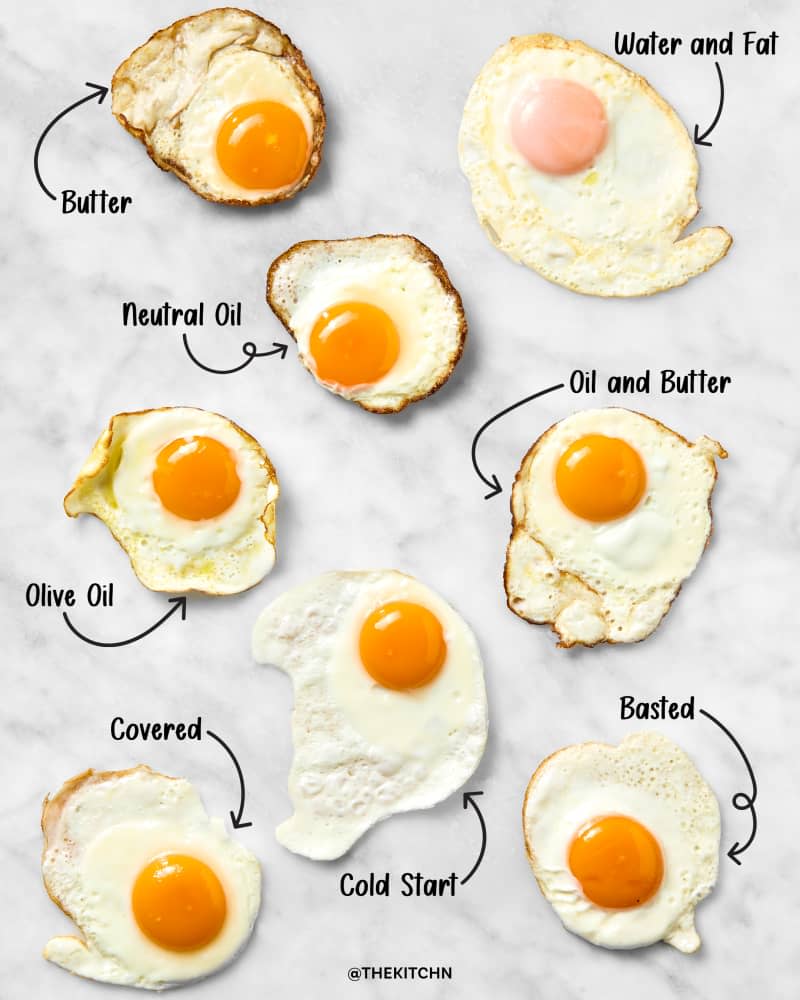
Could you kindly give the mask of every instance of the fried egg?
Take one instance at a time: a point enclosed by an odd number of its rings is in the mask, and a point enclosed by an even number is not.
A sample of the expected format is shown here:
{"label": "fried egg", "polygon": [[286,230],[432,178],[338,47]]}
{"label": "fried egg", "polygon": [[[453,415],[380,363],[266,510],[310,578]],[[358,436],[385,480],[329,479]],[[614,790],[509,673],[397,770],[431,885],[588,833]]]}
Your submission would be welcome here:
{"label": "fried egg", "polygon": [[564,647],[610,642],[634,642],[645,638],[659,625],[686,578],[693,572],[709,540],[712,522],[710,500],[717,476],[715,459],[727,457],[721,444],[703,435],[693,444],[650,417],[620,407],[577,412],[548,429],[526,453],[512,491],[512,533],[506,556],[505,585],[510,610],[531,622],[550,624]]}
{"label": "fried egg", "polygon": [[528,784],[523,807],[523,828],[527,855],[541,891],[568,930],[599,946],[621,949],[642,947],[663,940],[685,954],[697,951],[701,942],[694,925],[694,908],[710,893],[717,879],[720,838],[720,813],[716,797],[683,750],[665,737],[651,732],[629,735],[617,747],[594,742],[570,746],[551,755],[539,766]]}
{"label": "fried egg", "polygon": [[261,876],[258,861],[248,850],[227,838],[222,821],[208,816],[196,791],[187,780],[164,776],[142,765],[125,771],[86,772],[66,782],[54,796],[45,799],[42,816],[44,843],[42,862],[44,885],[53,900],[77,926],[82,936],[56,936],[46,944],[44,957],[74,974],[102,982],[158,990],[208,976],[232,960],[248,941],[260,906]]}
{"label": "fried egg", "polygon": [[418,240],[408,235],[377,235],[369,237],[334,241],[309,241],[298,243],[277,258],[269,269],[267,283],[267,302],[297,343],[300,360],[324,387],[372,412],[394,412],[435,392],[447,381],[462,353],[467,330],[461,299],[437,255]]}
{"label": "fried egg", "polygon": [[175,174],[206,200],[241,205],[259,205],[292,197],[309,183],[319,166],[325,126],[322,96],[300,52],[276,26],[249,11],[222,7],[181,20],[157,32],[118,67],[112,81],[112,112],[127,131],[143,142],[154,163]]}
{"label": "fried egg", "polygon": [[681,239],[681,234],[699,210],[696,198],[698,164],[692,141],[673,108],[641,77],[579,41],[568,41],[548,33],[514,38],[496,51],[474,82],[464,110],[459,139],[460,164],[471,186],[473,204],[485,232],[500,250],[554,282],[581,293],[603,296],[647,295],[679,285],[708,269],[726,254],[732,237],[720,227],[702,228]]}
{"label": "fried egg", "polygon": [[482,664],[475,636],[463,620],[442,598],[413,578],[393,570],[326,573],[285,593],[263,611],[253,632],[253,656],[258,662],[276,665],[290,675],[295,693],[292,726],[294,753],[288,788],[295,813],[275,831],[279,842],[293,852],[315,859],[334,859],[345,853],[372,825],[394,813],[432,807],[458,789],[474,773],[484,751],[488,726]]}
{"label": "fried egg", "polygon": [[102,520],[128,555],[137,578],[150,589],[168,592],[195,590],[211,594],[235,594],[256,584],[272,569],[275,559],[275,509],[279,488],[274,468],[260,444],[228,418],[196,408],[170,407],[115,415],[100,435],[63,504],[70,517],[89,512]]}

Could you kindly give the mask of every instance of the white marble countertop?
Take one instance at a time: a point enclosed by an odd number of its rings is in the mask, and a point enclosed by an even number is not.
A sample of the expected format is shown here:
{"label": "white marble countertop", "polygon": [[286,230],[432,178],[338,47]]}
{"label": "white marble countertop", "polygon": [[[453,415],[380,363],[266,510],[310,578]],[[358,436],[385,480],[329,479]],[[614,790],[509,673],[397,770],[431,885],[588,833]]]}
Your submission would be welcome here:
{"label": "white marble countertop", "polygon": [[[796,124],[797,13],[776,0],[758,5],[678,0],[646,15],[634,0],[562,3],[284,0],[254,6],[301,46],[324,92],[330,120],[321,174],[294,203],[255,212],[208,205],[152,163],[103,106],[82,107],[52,131],[42,152],[42,172],[57,187],[104,187],[135,198],[126,216],[63,217],[36,186],[31,161],[37,137],[55,113],[84,94],[84,80],[108,83],[116,64],[158,27],[198,9],[184,2],[32,2],[7,8],[0,31],[4,134],[2,232],[4,551],[0,569],[4,675],[0,706],[2,918],[0,988],[2,1000],[112,998],[118,989],[73,979],[40,957],[46,940],[69,927],[41,885],[39,815],[42,797],[84,768],[121,768],[139,762],[192,779],[213,814],[226,816],[237,787],[230,763],[213,742],[121,745],[108,738],[109,719],[187,718],[199,715],[234,746],[247,776],[250,827],[236,834],[264,864],[264,906],[250,948],[220,976],[187,988],[191,997],[373,997],[632,998],[787,997],[797,994],[796,926],[797,716],[800,706],[796,651],[798,289],[796,177],[800,140]],[[642,301],[599,301],[572,294],[513,264],[489,245],[476,222],[455,152],[459,117],[470,83],[493,49],[510,35],[549,30],[611,51],[616,29],[694,35],[750,29],[781,34],[776,58],[723,57],[728,99],[711,148],[701,150],[700,223],[725,225],[736,239],[729,258],[687,287]],[[379,566],[408,570],[446,596],[476,629],[485,659],[491,721],[490,746],[469,788],[482,789],[489,838],[485,862],[453,900],[343,900],[336,889],[341,871],[467,871],[478,849],[478,827],[456,794],[438,808],[382,823],[337,864],[315,864],[279,848],[272,830],[288,813],[290,685],[283,674],[253,664],[248,645],[255,615],[274,595],[324,569]],[[692,438],[706,432],[729,448],[715,496],[716,529],[710,549],[658,632],[640,646],[561,652],[546,629],[528,626],[507,611],[500,577],[509,527],[508,488],[523,452],[547,425],[586,403],[560,392],[515,411],[481,438],[480,462],[506,485],[506,494],[487,503],[469,460],[473,433],[492,413],[582,367],[613,371],[701,368],[734,376],[726,395],[636,397],[625,400]],[[692,696],[733,729],[759,775],[759,835],[738,869],[723,856],[718,887],[697,913],[704,948],[690,957],[660,945],[633,953],[604,952],[567,933],[540,894],[525,861],[519,817],[525,783],[540,760],[559,746],[587,739],[616,741],[632,729],[618,720],[617,699],[626,692],[641,698]],[[141,588],[109,533],[95,519],[67,520],[60,501],[108,416],[126,409],[190,403],[228,414],[262,441],[279,471],[278,566],[262,585],[236,599],[191,599],[186,624],[174,620],[143,642],[115,650],[88,647],[67,633],[57,609],[27,609],[23,592],[31,580],[79,587],[94,579],[115,581],[117,606],[101,616],[75,612],[82,626],[111,639],[147,626],[163,612],[166,598]],[[242,340],[266,344],[286,337],[262,300],[265,271],[273,257],[298,239],[398,231],[414,233],[440,253],[465,302],[471,327],[465,356],[447,387],[397,418],[369,415],[321,390],[289,353],[221,379],[188,364],[176,330],[121,328],[120,303],[242,299],[245,329],[197,331],[192,344],[209,364],[233,365]],[[748,785],[741,760],[714,725],[704,720],[655,724],[689,751],[721,800],[724,848],[747,833],[747,819],[729,801]],[[718,101],[713,61],[684,55],[626,59],[675,105],[687,125],[711,121]],[[350,965],[452,965],[451,983],[349,983]],[[588,405],[615,402],[600,392]]]}

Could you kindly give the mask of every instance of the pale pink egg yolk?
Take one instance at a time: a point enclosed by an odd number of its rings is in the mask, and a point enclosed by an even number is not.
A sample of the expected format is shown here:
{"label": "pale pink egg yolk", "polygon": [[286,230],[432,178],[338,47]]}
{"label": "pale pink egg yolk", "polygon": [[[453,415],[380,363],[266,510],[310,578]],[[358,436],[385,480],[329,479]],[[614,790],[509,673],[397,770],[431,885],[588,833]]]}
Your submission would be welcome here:
{"label": "pale pink egg yolk", "polygon": [[608,123],[602,103],[592,91],[578,83],[561,79],[542,79],[522,92],[513,104],[510,121],[512,140],[517,149],[533,167],[545,173],[556,175],[572,174],[589,167],[606,144],[608,132]]}

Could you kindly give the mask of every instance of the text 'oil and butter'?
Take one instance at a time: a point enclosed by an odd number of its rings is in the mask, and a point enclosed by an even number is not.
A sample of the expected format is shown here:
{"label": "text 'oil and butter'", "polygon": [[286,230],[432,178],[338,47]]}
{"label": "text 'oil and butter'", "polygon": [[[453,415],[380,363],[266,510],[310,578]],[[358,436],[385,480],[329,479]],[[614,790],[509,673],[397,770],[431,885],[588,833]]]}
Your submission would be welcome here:
{"label": "text 'oil and butter'", "polygon": [[575,394],[590,395],[602,390],[615,395],[660,393],[664,395],[689,395],[724,394],[733,382],[732,376],[707,373],[705,369],[692,369],[688,372],[680,373],[673,369],[666,368],[656,371],[646,370],[639,374],[611,375],[606,378],[599,378],[597,369],[584,370],[580,369],[573,370],[568,381],[569,390]]}
{"label": "text 'oil and butter'", "polygon": [[365,877],[359,878],[346,871],[339,880],[339,890],[341,895],[347,897],[388,897],[395,894],[405,897],[454,897],[459,878],[454,872],[445,877],[428,877],[419,872],[405,872],[400,875],[395,886],[392,874],[388,872],[382,875],[371,873]]}
{"label": "text 'oil and butter'", "polygon": [[675,35],[664,35],[653,31],[649,33],[625,32],[615,32],[614,49],[616,55],[674,55],[678,52],[687,51],[693,55],[712,56],[741,54],[747,56],[772,56],[776,54],[777,41],[780,36],[774,30],[765,34],[761,34],[754,30],[746,30],[739,33],[730,31],[725,34],[714,36],[695,36],[688,39]]}

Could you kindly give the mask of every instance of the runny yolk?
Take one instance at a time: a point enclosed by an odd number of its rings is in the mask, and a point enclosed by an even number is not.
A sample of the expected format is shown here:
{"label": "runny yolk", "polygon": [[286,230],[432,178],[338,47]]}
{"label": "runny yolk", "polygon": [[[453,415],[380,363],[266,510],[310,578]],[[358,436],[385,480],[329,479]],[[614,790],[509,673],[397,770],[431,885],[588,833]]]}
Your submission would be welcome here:
{"label": "runny yolk", "polygon": [[302,175],[309,157],[309,142],[305,126],[298,114],[286,105],[272,101],[254,101],[236,107],[226,115],[217,135],[216,152],[219,165],[228,178],[244,188],[253,189],[275,190],[294,184]]}
{"label": "runny yolk", "polygon": [[165,949],[182,952],[200,949],[215,939],[224,925],[227,909],[225,893],[217,875],[203,862],[188,855],[168,853],[155,858],[139,874],[134,884],[131,901],[134,916],[141,931],[155,944]]}
{"label": "runny yolk", "polygon": [[164,507],[177,516],[194,522],[219,516],[233,504],[240,492],[241,482],[237,473],[234,456],[228,448],[216,439],[204,436],[192,436],[175,439],[159,451],[152,477],[154,489]]}
{"label": "runny yolk", "polygon": [[395,324],[386,312],[373,304],[349,301],[336,304],[322,312],[314,324],[310,338],[309,348],[319,379],[348,387],[376,382],[393,367],[399,354],[400,340]]}
{"label": "runny yolk", "polygon": [[644,494],[648,482],[645,467],[640,454],[623,439],[590,433],[578,439],[570,445],[557,462],[555,475],[557,492],[567,508],[577,516],[593,522],[607,522],[624,516],[635,508]]}
{"label": "runny yolk", "polygon": [[367,672],[381,686],[395,690],[407,690],[421,687],[429,683],[437,676],[445,661],[447,648],[441,623],[430,610],[419,604],[403,601],[393,601],[380,606],[369,615],[361,629],[359,643],[360,657]]}
{"label": "runny yolk", "polygon": [[531,165],[542,172],[554,175],[569,175],[588,168],[605,146],[608,133],[608,124],[603,104],[593,91],[575,82],[562,79],[542,79],[529,87],[518,96],[511,109],[510,121],[512,142]]}
{"label": "runny yolk", "polygon": [[597,906],[610,909],[626,909],[642,905],[654,896],[662,882],[664,866],[661,848],[651,832],[634,819],[621,815],[608,815],[591,820],[577,834],[570,845],[568,861],[570,870],[580,884],[585,897]]}

